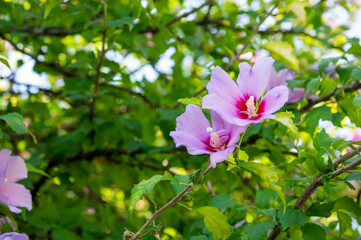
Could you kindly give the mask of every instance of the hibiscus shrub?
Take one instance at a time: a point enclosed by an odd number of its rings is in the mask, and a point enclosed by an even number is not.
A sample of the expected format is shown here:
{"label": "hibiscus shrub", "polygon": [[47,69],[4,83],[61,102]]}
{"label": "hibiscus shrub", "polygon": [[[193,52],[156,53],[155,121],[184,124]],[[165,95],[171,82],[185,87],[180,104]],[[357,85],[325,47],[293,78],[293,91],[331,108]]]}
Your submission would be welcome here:
{"label": "hibiscus shrub", "polygon": [[356,19],[361,5],[358,0],[346,1],[281,1],[161,0],[153,1],[109,0],[25,1],[0,0],[0,123],[0,240],[161,239],[219,240],[228,239],[285,239],[308,240],[359,239],[361,234],[361,148],[360,93],[361,85],[360,42]]}

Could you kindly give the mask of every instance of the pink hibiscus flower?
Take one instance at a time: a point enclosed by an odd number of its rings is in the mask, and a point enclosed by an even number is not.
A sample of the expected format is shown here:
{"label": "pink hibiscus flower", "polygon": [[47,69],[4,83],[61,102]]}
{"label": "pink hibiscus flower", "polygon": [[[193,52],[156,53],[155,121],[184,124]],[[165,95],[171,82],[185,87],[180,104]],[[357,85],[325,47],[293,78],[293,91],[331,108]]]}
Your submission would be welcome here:
{"label": "pink hibiscus flower", "polygon": [[210,159],[212,167],[215,168],[218,163],[225,161],[230,153],[232,153],[237,146],[236,142],[240,139],[240,134],[244,132],[247,128],[231,124],[223,120],[220,115],[213,111],[210,111],[211,115],[212,128],[209,122],[203,113],[200,107],[191,104],[186,107],[186,112],[177,118],[177,122],[176,131],[172,131],[170,134],[173,138],[177,147],[181,146],[185,146],[189,154],[195,155],[206,154],[210,154]]}
{"label": "pink hibiscus flower", "polygon": [[230,78],[228,74],[219,67],[214,68],[211,75],[211,80],[207,86],[209,94],[204,97],[202,104],[204,108],[211,109],[215,111],[223,117],[227,121],[232,124],[236,124],[240,126],[246,126],[252,123],[258,123],[265,119],[271,119],[275,118],[274,112],[280,109],[287,102],[289,92],[287,86],[278,86],[270,90],[262,97],[261,97],[268,84],[274,60],[270,57],[258,59],[253,68],[247,63],[243,63],[239,64],[239,68],[240,72],[237,80],[237,84]]}
{"label": "pink hibiscus flower", "polygon": [[[288,69],[283,69],[278,72],[273,68],[271,70],[270,79],[268,84],[266,88],[267,90],[268,91],[278,86],[288,86],[288,84],[286,81],[294,78],[294,73],[292,70]],[[294,88],[293,90],[289,89],[289,97],[287,103],[294,103],[300,101],[304,98],[305,89],[301,88]],[[307,92],[306,97],[306,99],[313,99],[318,96],[309,95]]]}
{"label": "pink hibiscus flower", "polygon": [[27,178],[27,169],[24,160],[18,156],[10,156],[11,151],[3,148],[0,152],[0,202],[6,204],[12,212],[18,213],[22,210],[16,207],[24,207],[31,211],[32,207],[32,203],[30,191],[26,189],[23,185],[16,183],[19,180]]}

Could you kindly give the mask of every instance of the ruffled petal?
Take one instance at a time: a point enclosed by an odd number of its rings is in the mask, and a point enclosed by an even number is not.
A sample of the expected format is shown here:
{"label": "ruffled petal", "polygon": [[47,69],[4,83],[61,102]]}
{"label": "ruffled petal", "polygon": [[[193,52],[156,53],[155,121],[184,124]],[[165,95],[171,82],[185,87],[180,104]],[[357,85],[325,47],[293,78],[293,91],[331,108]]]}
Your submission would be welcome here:
{"label": "ruffled petal", "polygon": [[232,125],[230,129],[230,138],[228,142],[228,146],[232,146],[232,145],[237,143],[240,138],[240,135],[246,131],[247,127],[247,126]]}
{"label": "ruffled petal", "polygon": [[9,158],[11,154],[11,151],[7,149],[2,149],[0,152],[0,186],[4,183],[6,176],[6,171],[8,163]]}
{"label": "ruffled petal", "polygon": [[226,102],[233,103],[237,102],[241,95],[241,92],[239,88],[236,83],[232,80],[226,72],[219,67],[217,65],[212,71],[211,76],[211,80],[207,85],[207,89],[210,94],[214,93],[218,95],[218,96],[226,101]]}
{"label": "ruffled petal", "polygon": [[258,107],[257,113],[262,114],[271,114],[279,109],[284,106],[288,99],[289,91],[287,87],[285,86],[279,86],[274,88],[268,92],[266,94],[262,99]]}
{"label": "ruffled petal", "polygon": [[8,197],[8,205],[11,211],[18,213],[22,211],[16,207],[24,207],[31,211],[32,207],[32,201],[30,191],[26,189],[23,185],[15,183],[9,182],[5,182],[0,189],[0,194],[2,194],[7,197]]}
{"label": "ruffled petal", "polygon": [[241,89],[242,95],[244,98],[248,99],[248,97],[253,96],[257,99],[262,95],[268,84],[270,76],[271,70],[273,69],[273,65],[274,59],[270,57],[265,57],[267,58],[262,58],[258,59],[252,69],[248,63],[243,63],[239,64],[239,71],[240,71],[238,76],[237,83]]}
{"label": "ruffled petal", "polygon": [[214,169],[218,163],[225,161],[228,157],[230,153],[232,153],[235,147],[236,146],[232,146],[220,151],[212,153],[210,157],[211,165]]}
{"label": "ruffled petal", "polygon": [[10,232],[8,233],[3,234],[0,236],[0,240],[29,240],[29,238],[26,234],[22,234],[14,232]]}
{"label": "ruffled petal", "polygon": [[202,111],[201,108],[193,104],[191,104],[186,107],[186,111],[180,116],[176,119],[177,123],[176,129],[177,133],[179,131],[186,133],[193,136],[199,140],[202,141],[207,141],[205,140],[209,138],[209,133],[208,135],[207,128],[211,126],[210,125],[209,122]]}
{"label": "ruffled petal", "polygon": [[8,180],[8,181],[13,182],[20,181],[18,180],[24,179],[28,177],[27,170],[24,160],[21,157],[17,156],[15,157],[10,157],[8,164],[8,166],[6,172],[6,176]]}
{"label": "ruffled petal", "polygon": [[203,108],[214,110],[216,112],[220,115],[221,115],[223,119],[232,124],[234,124],[234,118],[239,118],[238,114],[239,110],[237,109],[235,105],[230,104],[230,103],[225,101],[217,95],[213,93],[214,94],[210,94],[203,97],[202,104]]}
{"label": "ruffled petal", "polygon": [[178,131],[173,131],[169,133],[172,138],[173,138],[176,145],[176,147],[182,146],[186,147],[189,154],[196,155],[205,154],[210,152],[208,146],[204,144],[201,140],[190,134],[184,132]]}

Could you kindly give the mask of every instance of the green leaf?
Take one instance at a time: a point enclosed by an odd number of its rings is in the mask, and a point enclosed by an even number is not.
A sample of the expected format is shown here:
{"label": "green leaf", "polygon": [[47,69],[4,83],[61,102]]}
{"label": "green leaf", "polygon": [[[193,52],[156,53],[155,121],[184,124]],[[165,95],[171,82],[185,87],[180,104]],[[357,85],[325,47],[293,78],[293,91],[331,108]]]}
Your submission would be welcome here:
{"label": "green leaf", "polygon": [[31,164],[30,163],[26,163],[26,165],[28,172],[32,172],[37,174],[45,176],[49,178],[51,178],[51,176],[49,175],[44,171],[35,167]]}
{"label": "green leaf", "polygon": [[219,239],[226,240],[231,235],[232,231],[232,230],[230,226],[227,221],[227,217],[223,214],[216,208],[214,207],[206,206],[196,209],[195,210],[195,211],[204,216],[204,224],[213,235],[214,240],[221,240]]}
{"label": "green leaf", "polygon": [[130,29],[132,28],[134,24],[133,21],[134,19],[132,17],[126,16],[128,17],[123,17],[119,19],[114,20],[107,22],[107,26],[112,27],[121,27],[125,25],[127,25],[131,28]]}
{"label": "green leaf", "polygon": [[307,216],[315,216],[326,217],[330,217],[332,213],[333,207],[334,209],[335,202],[332,202],[321,204],[317,202],[315,203],[313,203],[306,213]]}
{"label": "green leaf", "polygon": [[144,194],[150,195],[152,191],[155,184],[162,180],[164,176],[162,175],[156,175],[151,178],[147,180],[143,180],[138,184],[131,190],[131,194],[129,202],[129,208],[128,210],[131,217],[135,206],[138,201],[142,199]]}
{"label": "green leaf", "polygon": [[175,175],[174,178],[179,181],[177,182],[173,181],[172,180],[171,185],[176,194],[178,194],[186,188],[186,184],[187,186],[190,182],[190,177],[186,175]]}
{"label": "green leaf", "polygon": [[262,209],[267,209],[270,207],[270,203],[275,200],[279,199],[277,192],[272,189],[262,189],[257,191],[255,200],[256,206]]}
{"label": "green leaf", "polygon": [[181,103],[186,105],[193,104],[198,105],[196,106],[202,107],[202,98],[197,98],[191,97],[193,98],[184,98],[178,99],[178,102],[182,102]]}
{"label": "green leaf", "polygon": [[286,229],[292,226],[298,224],[296,225],[302,226],[305,221],[306,223],[306,214],[302,211],[304,210],[297,209],[291,208],[293,207],[288,207],[284,213],[284,211],[283,206],[278,212],[278,217],[280,222],[283,229]]}
{"label": "green leaf", "polygon": [[299,140],[299,134],[298,129],[293,122],[291,118],[294,118],[294,114],[290,112],[283,112],[275,114],[276,118],[274,120],[279,122],[286,126],[290,131],[293,138],[297,139],[297,143]]}
{"label": "green leaf", "polygon": [[17,133],[26,133],[27,129],[24,124],[22,115],[18,113],[7,113],[9,114],[1,115],[0,114],[0,119],[1,119],[7,122],[13,130]]}
{"label": "green leaf", "polygon": [[0,62],[1,62],[5,65],[11,70],[11,68],[7,60],[1,57],[0,58]]}
{"label": "green leaf", "polygon": [[306,23],[306,12],[304,8],[309,5],[307,1],[305,2],[297,1],[293,1],[287,6],[287,10],[290,11],[292,11],[300,20],[303,25],[307,24]]}
{"label": "green leaf", "polygon": [[327,153],[329,148],[330,148],[332,141],[332,139],[330,139],[328,134],[326,133],[325,129],[323,129],[315,135],[313,144],[316,149],[322,154]]}
{"label": "green leaf", "polygon": [[361,70],[360,68],[356,68],[352,70],[351,77],[353,81],[356,81],[361,80]]}
{"label": "green leaf", "polygon": [[361,109],[361,95],[358,95],[353,99],[352,104],[357,111],[360,111]]}
{"label": "green leaf", "polygon": [[305,120],[308,131],[313,135],[313,133],[318,125],[320,119],[325,120],[331,120],[332,118],[331,110],[329,107],[324,106],[317,108],[313,109],[306,115]]}
{"label": "green leaf", "polygon": [[339,223],[339,229],[340,237],[348,228],[351,229],[351,222],[352,220],[350,216],[346,213],[341,211],[337,211],[337,216]]}
{"label": "green leaf", "polygon": [[299,69],[299,62],[298,60],[293,53],[293,49],[292,45],[287,42],[277,41],[270,41],[261,46],[263,47],[262,48],[269,50],[271,53],[275,58],[285,62],[289,67],[296,71],[300,70]]}
{"label": "green leaf", "polygon": [[44,13],[44,19],[46,19],[49,15],[52,9],[56,7],[57,5],[61,3],[61,1],[59,0],[50,0],[48,1],[47,1],[45,6]]}
{"label": "green leaf", "polygon": [[212,198],[210,202],[210,206],[215,207],[219,209],[227,210],[229,208],[234,207],[237,203],[238,202],[234,200],[226,194],[222,193]]}
{"label": "green leaf", "polygon": [[359,173],[352,173],[347,176],[346,176],[344,180],[347,181],[357,180],[361,180],[361,172]]}
{"label": "green leaf", "polygon": [[265,179],[272,182],[275,181],[277,181],[278,177],[277,176],[277,172],[275,171],[270,167],[266,165],[260,163],[252,162],[241,162],[240,161],[239,166],[259,176],[263,179]]}
{"label": "green leaf", "polygon": [[353,199],[347,197],[343,197],[336,200],[336,202],[334,208],[334,210],[344,210],[348,212],[357,218],[360,216],[361,216],[361,209],[358,205]]}
{"label": "green leaf", "polygon": [[311,223],[305,223],[302,227],[303,236],[304,240],[326,240],[326,232],[324,228],[317,224]]}
{"label": "green leaf", "polygon": [[264,180],[267,187],[272,189],[276,191],[282,201],[284,206],[285,206],[285,197],[280,186],[274,186],[271,182],[277,181],[278,177],[277,176],[277,172],[275,171],[270,167],[259,163],[251,162],[240,162],[238,166],[244,168],[247,170],[259,176]]}
{"label": "green leaf", "polygon": [[257,224],[245,227],[245,232],[248,236],[249,239],[256,240],[261,240],[265,239],[269,230],[274,228],[275,224],[274,221],[268,220],[270,221],[264,221]]}

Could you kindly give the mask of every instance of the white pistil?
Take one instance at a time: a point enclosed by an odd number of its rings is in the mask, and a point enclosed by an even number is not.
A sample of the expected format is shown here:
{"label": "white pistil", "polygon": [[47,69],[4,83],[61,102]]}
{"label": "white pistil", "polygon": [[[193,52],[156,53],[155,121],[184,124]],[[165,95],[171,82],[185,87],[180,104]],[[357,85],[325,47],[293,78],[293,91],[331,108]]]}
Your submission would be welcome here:
{"label": "white pistil", "polygon": [[258,114],[256,112],[256,107],[254,103],[254,96],[251,96],[247,101],[246,103],[248,115],[249,117],[250,118],[258,116]]}

